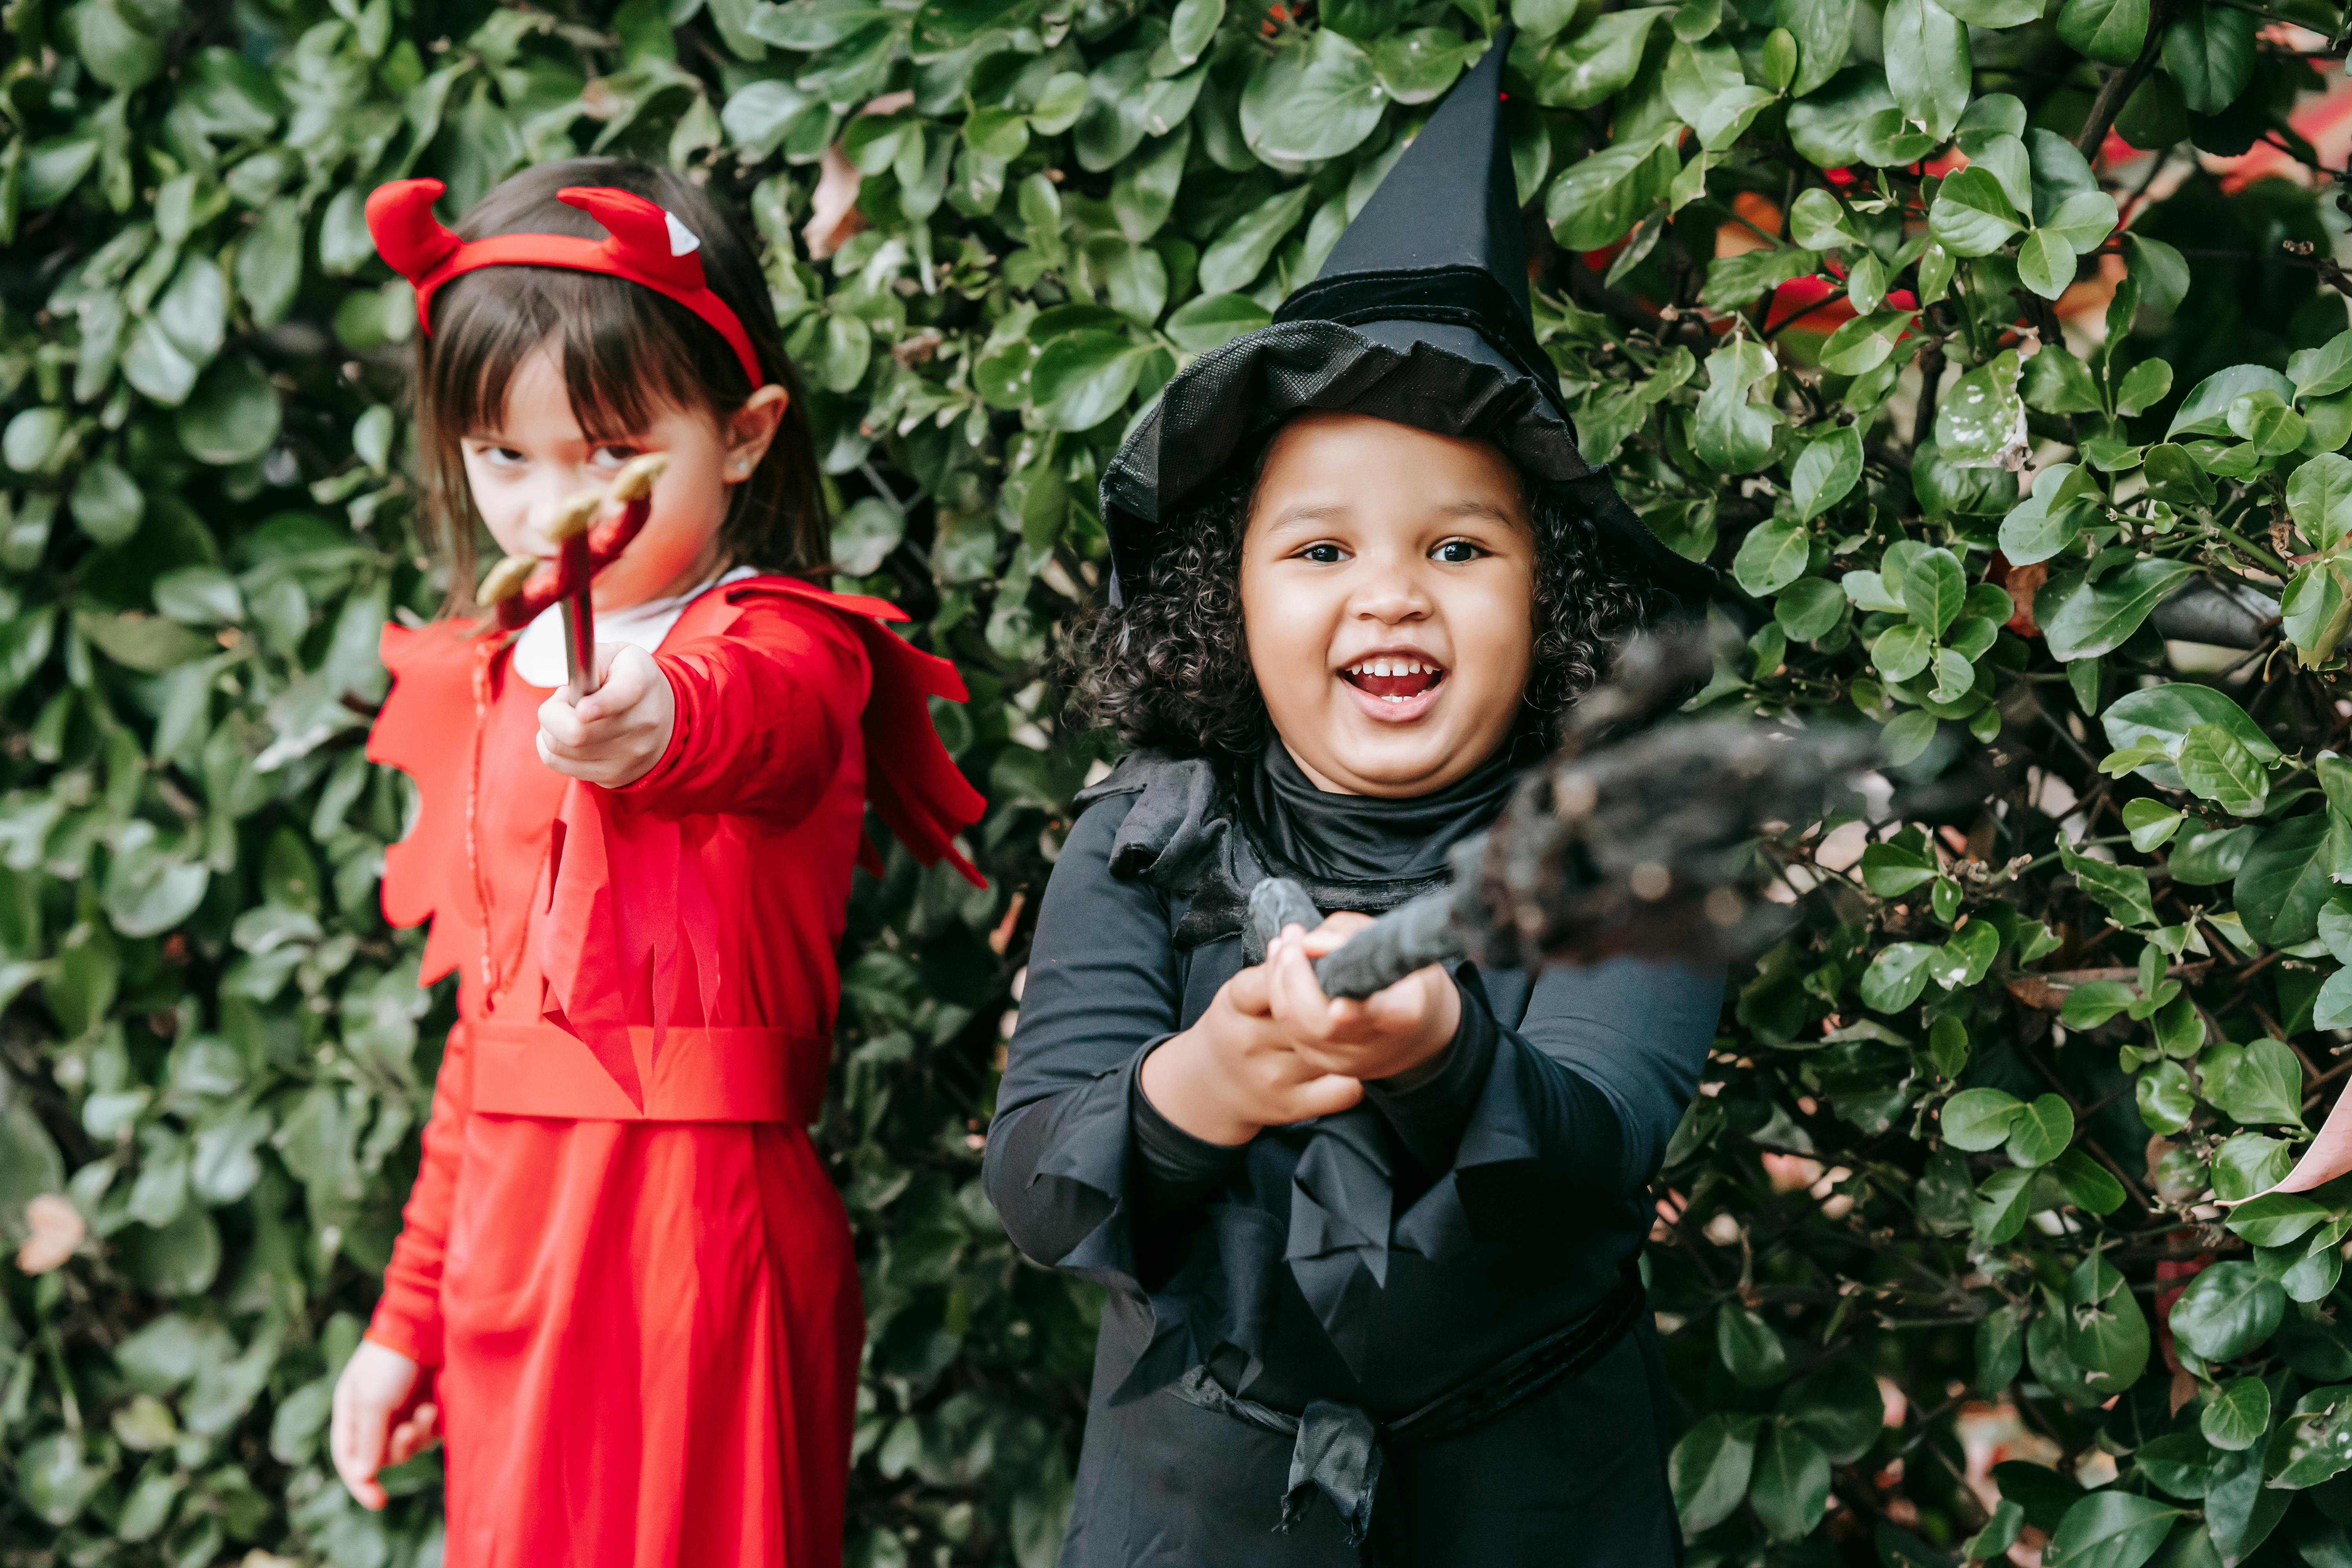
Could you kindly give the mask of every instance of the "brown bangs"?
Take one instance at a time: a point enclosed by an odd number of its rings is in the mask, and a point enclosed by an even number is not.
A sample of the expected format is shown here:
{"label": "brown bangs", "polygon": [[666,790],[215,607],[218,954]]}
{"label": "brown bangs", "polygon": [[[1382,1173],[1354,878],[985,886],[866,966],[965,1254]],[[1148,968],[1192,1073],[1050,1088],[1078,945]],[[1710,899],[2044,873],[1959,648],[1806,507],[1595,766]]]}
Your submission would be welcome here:
{"label": "brown bangs", "polygon": [[[592,440],[620,440],[642,430],[667,407],[704,410],[724,426],[754,391],[725,338],[679,303],[623,279],[553,268],[508,265],[463,275],[436,294],[431,335],[420,335],[415,392],[430,524],[449,571],[448,609],[470,609],[481,524],[465,476],[461,442],[499,427],[514,374],[543,344],[557,351],[573,415]],[[605,185],[635,191],[671,211],[701,239],[706,279],[742,321],[763,367],[790,397],[782,423],[760,466],[732,489],[719,540],[730,563],[810,577],[826,571],[828,530],[803,389],[785,354],[756,256],[698,188],[666,170],[619,160],[576,159],[528,170],[500,185],[469,211],[457,230],[467,241],[500,233],[536,232],[602,237],[593,218],[554,199],[556,190],[573,185]]]}

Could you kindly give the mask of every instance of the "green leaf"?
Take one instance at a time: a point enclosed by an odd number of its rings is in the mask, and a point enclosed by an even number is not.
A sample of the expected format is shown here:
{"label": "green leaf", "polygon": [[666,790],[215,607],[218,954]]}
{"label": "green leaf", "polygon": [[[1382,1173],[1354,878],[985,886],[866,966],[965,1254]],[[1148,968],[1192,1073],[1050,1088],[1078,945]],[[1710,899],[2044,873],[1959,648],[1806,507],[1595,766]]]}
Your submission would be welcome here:
{"label": "green leaf", "polygon": [[224,467],[247,461],[264,455],[278,439],[282,417],[278,395],[257,363],[240,353],[221,358],[203,375],[193,396],[177,412],[174,423],[181,444],[200,461]]}
{"label": "green leaf", "polygon": [[2137,416],[2158,404],[2169,393],[2173,380],[2172,366],[2162,359],[2150,359],[2134,366],[2124,376],[2117,388],[2116,398],[2117,411],[2126,416]]}
{"label": "green leaf", "polygon": [[1821,577],[1801,577],[1780,591],[1774,606],[1776,621],[1792,641],[1808,642],[1822,637],[1844,620],[1846,599],[1840,587]]}
{"label": "green leaf", "polygon": [[1939,457],[1947,466],[1960,468],[2012,467],[2024,451],[2026,410],[2017,389],[2021,368],[2015,351],[2006,351],[1960,377],[1937,408],[1936,429]]}
{"label": "green leaf", "polygon": [[1032,397],[1047,427],[1069,431],[1089,430],[1121,411],[1133,390],[1150,350],[1111,331],[1087,330],[1057,336],[1043,347],[1031,375]]}
{"label": "green leaf", "polygon": [[1780,1396],[1775,1408],[1782,1420],[1814,1441],[1833,1464],[1854,1463],[1872,1448],[1885,1426],[1885,1402],[1875,1377],[1858,1358],[1834,1358],[1790,1386]]}
{"label": "green leaf", "polygon": [[2079,52],[2108,64],[2128,66],[2137,58],[2144,41],[2150,16],[2148,0],[2065,0],[2056,19],[2059,38]]}
{"label": "green leaf", "polygon": [[2284,376],[2264,365],[2241,364],[2213,374],[2193,388],[2173,417],[2166,434],[2168,441],[2182,436],[2229,434],[2229,412],[2241,395],[2262,390],[2274,391],[2283,400],[2293,400],[2294,386]]}
{"label": "green leaf", "polygon": [[1982,257],[1997,251],[2025,226],[2016,207],[1992,171],[1971,167],[1956,172],[1941,183],[1929,213],[1930,232],[1948,251],[1958,257]]}
{"label": "green leaf", "polygon": [[1865,971],[1859,989],[1864,1005],[1881,1013],[1897,1013],[1916,1002],[1928,981],[1927,966],[1938,951],[1932,945],[1914,942],[1896,942],[1880,950]]}
{"label": "green leaf", "polygon": [[1232,293],[1200,294],[1170,314],[1162,327],[1172,342],[1189,353],[1205,353],[1241,334],[1263,327],[1272,320],[1270,311],[1246,296]]}
{"label": "green leaf", "polygon": [[[1791,142],[1802,157],[1823,169],[1844,167],[1861,161],[1863,129],[1872,117],[1895,106],[1884,72],[1874,65],[1857,65],[1836,70],[1826,84],[1790,107],[1786,122]],[[1852,0],[1840,6],[1832,0],[1804,0],[1806,11],[1836,9],[1840,15],[1851,15]],[[1803,29],[1791,26],[1800,37],[1801,56],[1807,36]],[[1801,83],[1811,68],[1801,58]],[[1842,36],[1833,47],[1842,51],[1847,47]]]}
{"label": "green leaf", "polygon": [[2043,1558],[2053,1568],[2140,1568],[2157,1553],[2181,1510],[2150,1499],[2112,1489],[2101,1489],[2070,1506]]}
{"label": "green leaf", "polygon": [[1750,1479],[1749,1502],[1768,1535],[1776,1541],[1796,1541],[1809,1534],[1826,1514],[1832,1481],[1831,1461],[1812,1437],[1790,1425],[1776,1422],[1767,1426]]}
{"label": "green leaf", "polygon": [[2018,256],[2018,275],[2030,289],[2046,299],[2056,300],[2075,279],[2075,253],[2058,232],[2044,227],[2027,235]]}
{"label": "green leaf", "polygon": [[1486,39],[1464,39],[1454,33],[1433,27],[1414,28],[1381,38],[1371,44],[1370,56],[1375,77],[1389,97],[1398,102],[1412,104],[1430,101],[1444,93],[1465,68],[1486,50]]}
{"label": "green leaf", "polygon": [[2281,1424],[2280,1433],[2265,1453],[2263,1468],[2269,1486],[2285,1489],[2305,1489],[2320,1485],[2352,1467],[2352,1384],[2315,1389],[2303,1395]]}
{"label": "green leaf", "polygon": [[1823,368],[1838,374],[1859,376],[1878,369],[1890,359],[1917,313],[1902,310],[1883,310],[1853,318],[1838,325],[1822,349],[1821,362]]}
{"label": "green leaf", "polygon": [[1795,464],[1791,478],[1791,489],[1801,518],[1810,521],[1845,498],[1860,479],[1864,463],[1860,431],[1853,426],[1843,426],[1808,445]]}
{"label": "green leaf", "polygon": [[1889,680],[1908,680],[1927,668],[1934,653],[1932,638],[1925,629],[1913,623],[1902,623],[1885,629],[1871,645],[1872,663]]}
{"label": "green leaf", "polygon": [[1885,12],[1884,35],[1887,83],[1906,118],[1924,125],[1928,137],[1939,140],[1950,134],[1967,106],[1971,83],[1967,28],[1935,0],[1889,0]]}
{"label": "green leaf", "polygon": [[2186,563],[2158,558],[2140,558],[2114,572],[2074,595],[2042,629],[2052,655],[2063,661],[2105,655],[2118,647],[2137,631],[2158,604],[2173,595],[2196,571]]}
{"label": "green leaf", "polygon": [[2298,350],[2289,356],[2287,372],[2297,400],[2325,398],[2352,388],[2352,330],[2338,333],[2321,347]]}
{"label": "green leaf", "polygon": [[2149,1358],[2150,1335],[2147,1319],[2123,1274],[2105,1256],[2095,1253],[2082,1260],[2069,1279],[2064,1296],[2067,1353],[2094,1386],[2118,1391],[2137,1382]]}
{"label": "green leaf", "polygon": [[1538,101],[1548,106],[1583,109],[1599,105],[1630,83],[1638,70],[1652,26],[1672,13],[1670,7],[1650,6],[1603,13],[1574,38],[1554,42],[1545,52],[1536,82]]}
{"label": "green leaf", "polygon": [[1276,247],[1305,213],[1312,193],[1302,185],[1268,198],[1232,223],[1202,255],[1198,283],[1203,295],[1214,295],[1240,289],[1257,277]]}
{"label": "green leaf", "polygon": [[2122,925],[2145,927],[2156,923],[2147,874],[2139,868],[2122,866],[2077,853],[2063,837],[2058,847],[2062,865],[2076,878],[2084,891],[2102,904]]}
{"label": "green leaf", "polygon": [[[2041,412],[2056,415],[2101,412],[2104,406],[2097,386],[2083,362],[2060,343],[2046,346],[2025,362],[2019,389],[2028,405]],[[2065,262],[2071,279],[2072,259]],[[2037,473],[2036,485],[2038,489],[2042,476]]]}
{"label": "green leaf", "polygon": [[1731,1516],[1747,1494],[1757,1457],[1753,1424],[1737,1423],[1737,1418],[1717,1413],[1702,1415],[1675,1445],[1669,1458],[1669,1484],[1683,1529],[1688,1534],[1701,1533]]}
{"label": "green leaf", "polygon": [[2326,662],[2352,627],[2352,593],[2348,593],[2340,564],[2320,560],[2300,566],[2290,578],[2280,601],[2280,625],[2306,668]]}
{"label": "green leaf", "polygon": [[2074,985],[2069,992],[2061,1011],[2061,1021],[2070,1029],[2095,1028],[2131,1005],[2137,999],[2131,988],[2126,982],[2112,980],[2094,980]]}
{"label": "green leaf", "polygon": [[2260,1378],[2243,1377],[2221,1384],[2200,1403],[2200,1433],[2213,1448],[2234,1452],[2250,1448],[2268,1429],[2273,1404],[2268,1387]]}
{"label": "green leaf", "polygon": [[2300,1127],[2304,1080],[2300,1064],[2290,1047],[2277,1039],[2261,1038],[2243,1047],[2222,1045],[2209,1049],[2200,1066],[2205,1079],[2205,1097],[2234,1120],[2246,1124],[2281,1123]]}
{"label": "green leaf", "polygon": [[1241,124],[1246,143],[1262,157],[1291,164],[1339,156],[1358,146],[1380,122],[1385,97],[1370,57],[1360,46],[1330,27],[1316,31],[1307,44],[1279,50],[1254,70],[1241,102]]}
{"label": "green leaf", "polygon": [[1809,558],[1809,540],[1802,523],[1793,521],[1775,521],[1751,531],[1744,541],[1733,564],[1734,576],[1741,587],[1758,598],[1769,597],[1801,576]]}
{"label": "green leaf", "polygon": [[2249,750],[2228,731],[2217,725],[2201,724],[2192,728],[2176,761],[2182,775],[2194,792],[2240,816],[2259,816],[2266,805],[2270,778]]}
{"label": "green leaf", "polygon": [[1801,192],[1789,211],[1789,235],[1797,245],[1810,250],[1823,251],[1862,244],[1861,237],[1853,226],[1844,207],[1828,190],[1815,185]]}
{"label": "green leaf", "polygon": [[2317,915],[2332,890],[2327,813],[2306,814],[2269,826],[2247,854],[2235,876],[2232,901],[2248,934],[2255,941],[2270,946],[2293,947],[2312,940],[2317,933]]}
{"label": "green leaf", "polygon": [[1664,196],[1681,164],[1672,147],[1639,141],[1610,146],[1570,167],[1553,184],[1545,207],[1555,238],[1568,249],[1596,249],[1620,239]]}
{"label": "green leaf", "polygon": [[2145,1443],[2133,1457],[2137,1471],[2159,1489],[2174,1497],[2192,1500],[2204,1498],[2210,1484],[2215,1451],[2197,1432],[2170,1433]]}
{"label": "green leaf", "polygon": [[1790,33],[1798,46],[1798,70],[1786,89],[1791,98],[1806,99],[1839,74],[1850,54],[1853,0],[1777,0],[1775,14],[1780,26]]}
{"label": "green leaf", "polygon": [[1997,1172],[1988,1177],[1971,1202],[1970,1225],[1988,1245],[2000,1246],[2014,1238],[2022,1228],[2032,1208],[2032,1193],[2037,1173],[2030,1169],[2012,1167]]}
{"label": "green leaf", "polygon": [[1724,1365],[1742,1384],[1753,1388],[1769,1388],[1786,1380],[1789,1373],[1787,1352],[1778,1334],[1761,1317],[1745,1307],[1727,1305],[1717,1313],[1717,1350]]}
{"label": "green leaf", "polygon": [[[1761,344],[1741,339],[1713,351],[1706,361],[1710,384],[1698,402],[1692,442],[1700,458],[1721,472],[1734,473],[1753,470],[1769,459],[1780,416],[1777,409],[1759,406],[1749,401],[1750,388],[1779,369],[1776,360]],[[1781,581],[1793,581],[1793,572]]]}
{"label": "green leaf", "polygon": [[2332,453],[2316,457],[2298,468],[2288,481],[2286,496],[2290,514],[2307,538],[2323,550],[2336,545],[2352,527],[2352,460]]}
{"label": "green leaf", "polygon": [[2197,1113],[2197,1094],[2189,1087],[2189,1073],[2179,1063],[2156,1063],[2150,1068],[2143,1068],[2130,1088],[2140,1107],[2140,1118],[2154,1133],[2176,1133],[2189,1123],[2189,1117]]}
{"label": "green leaf", "polygon": [[1968,589],[1958,561],[1947,550],[1935,546],[1912,557],[1905,571],[1901,595],[1911,618],[1931,636],[1940,637],[1958,616]]}
{"label": "green leaf", "polygon": [[2046,1092],[2022,1107],[2011,1127],[2005,1151],[2014,1164],[2023,1167],[2041,1166],[2055,1159],[2072,1140],[2075,1126],[2073,1112],[2062,1097]]}
{"label": "green leaf", "polygon": [[2251,79],[2254,61],[2256,26],[2253,16],[2217,4],[2188,6],[2167,26],[2162,44],[2162,60],[2167,72],[2179,87],[2188,110],[2196,114],[2219,115],[2235,100]]}
{"label": "green leaf", "polygon": [[2174,1335],[2206,1362],[2225,1362],[2248,1353],[2267,1341],[2277,1327],[2284,1308],[2284,1295],[2276,1282],[2263,1279],[2252,1263],[2222,1261],[2200,1272],[2173,1305],[2168,1320]]}
{"label": "green leaf", "polygon": [[1985,1152],[1998,1147],[2009,1140],[2011,1131],[2029,1111],[2025,1103],[2004,1091],[1989,1088],[1964,1089],[1946,1103],[1938,1119],[1944,1141],[1968,1152]]}

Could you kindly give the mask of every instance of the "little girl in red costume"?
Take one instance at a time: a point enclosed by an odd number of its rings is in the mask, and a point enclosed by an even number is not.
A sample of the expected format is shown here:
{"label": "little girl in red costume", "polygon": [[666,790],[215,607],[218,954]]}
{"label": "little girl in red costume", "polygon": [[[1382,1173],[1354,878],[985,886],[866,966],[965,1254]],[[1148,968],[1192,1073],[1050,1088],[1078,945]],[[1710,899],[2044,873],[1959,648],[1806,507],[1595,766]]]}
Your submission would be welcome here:
{"label": "little girl in red costume", "polygon": [[413,775],[423,803],[414,830],[387,854],[383,908],[395,925],[432,921],[421,978],[459,973],[459,1016],[442,1062],[420,1171],[370,1331],[336,1384],[331,1448],[346,1485],[368,1507],[383,1506],[376,1472],[446,1436],[448,1565],[837,1564],[863,1318],[846,1217],[804,1131],[821,1106],[838,991],[835,952],[868,801],[908,850],[971,871],[950,841],[982,808],[932,731],[927,700],[965,696],[953,668],[891,635],[892,605],[812,586],[827,550],[811,440],[755,256],[691,184],[656,169],[600,158],[539,166],[501,184],[449,232],[431,214],[439,183],[406,180],[375,192],[368,216],[381,254],[415,284],[421,325],[417,413],[432,500],[459,584],[470,583],[477,517],[509,554],[555,558],[548,529],[565,501],[646,452],[667,456],[643,532],[593,580],[598,685],[575,700],[554,609],[513,637],[485,617],[387,629],[382,652],[395,679],[368,753]]}

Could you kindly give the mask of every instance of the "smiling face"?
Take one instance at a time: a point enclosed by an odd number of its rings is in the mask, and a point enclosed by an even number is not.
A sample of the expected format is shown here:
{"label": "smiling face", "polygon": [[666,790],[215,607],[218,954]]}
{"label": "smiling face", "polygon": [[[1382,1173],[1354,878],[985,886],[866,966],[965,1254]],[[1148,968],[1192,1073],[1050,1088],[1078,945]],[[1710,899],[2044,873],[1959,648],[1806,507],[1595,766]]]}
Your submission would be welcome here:
{"label": "smiling face", "polygon": [[710,411],[661,404],[633,433],[593,436],[583,429],[572,405],[558,353],[545,343],[520,363],[507,386],[503,411],[495,426],[467,431],[459,442],[464,468],[476,507],[503,552],[551,559],[558,550],[546,532],[563,502],[581,491],[608,486],[625,463],[642,453],[665,452],[671,462],[654,490],[652,510],[645,528],[621,558],[595,575],[592,600],[599,610],[617,610],[694,587],[726,566],[719,534],[728,514],[730,488],[749,479],[773,437],[783,410],[783,392],[773,385],[757,391],[724,428]]}
{"label": "smiling face", "polygon": [[1270,720],[1292,756],[1320,788],[1341,793],[1407,797],[1434,792],[1472,772],[1499,749],[1516,720],[1532,666],[1536,546],[1517,474],[1494,447],[1353,414],[1318,412],[1296,418],[1276,437],[1255,491],[1243,543],[1240,580],[1249,660]]}

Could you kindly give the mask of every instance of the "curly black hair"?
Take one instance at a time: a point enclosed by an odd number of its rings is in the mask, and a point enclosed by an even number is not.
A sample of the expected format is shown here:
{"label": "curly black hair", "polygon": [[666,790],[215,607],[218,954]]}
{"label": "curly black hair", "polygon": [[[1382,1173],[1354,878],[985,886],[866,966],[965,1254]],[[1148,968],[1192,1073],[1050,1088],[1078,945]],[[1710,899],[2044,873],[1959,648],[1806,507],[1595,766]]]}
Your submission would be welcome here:
{"label": "curly black hair", "polygon": [[[1255,464],[1231,471],[1162,524],[1160,547],[1142,584],[1129,585],[1122,608],[1100,607],[1075,629],[1066,655],[1074,716],[1087,725],[1108,728],[1126,742],[1202,755],[1244,758],[1265,746],[1269,721],[1249,662],[1240,592],[1242,547],[1259,473]],[[1566,711],[1601,677],[1612,647],[1635,629],[1682,608],[1671,592],[1629,571],[1604,542],[1592,520],[1550,486],[1528,480],[1525,500],[1536,539],[1533,668],[1512,743],[1540,752],[1554,745]]]}

